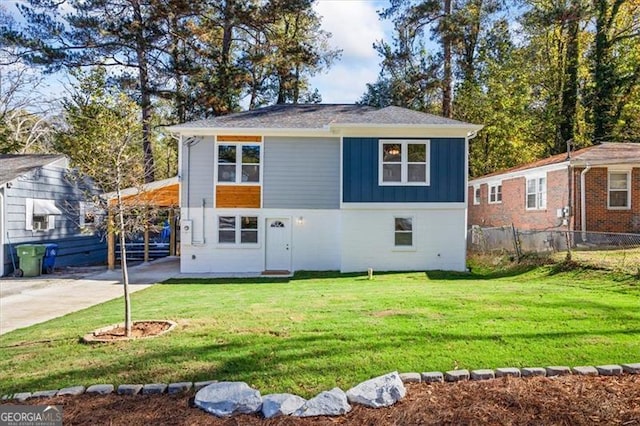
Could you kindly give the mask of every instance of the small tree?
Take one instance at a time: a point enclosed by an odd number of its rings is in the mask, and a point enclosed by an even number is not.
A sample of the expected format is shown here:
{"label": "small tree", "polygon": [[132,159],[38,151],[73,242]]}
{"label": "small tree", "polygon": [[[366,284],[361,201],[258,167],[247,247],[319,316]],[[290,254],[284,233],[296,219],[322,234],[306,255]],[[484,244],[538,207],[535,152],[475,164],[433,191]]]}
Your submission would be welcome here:
{"label": "small tree", "polygon": [[105,70],[97,69],[86,75],[79,76],[80,80],[74,91],[63,103],[66,128],[57,135],[56,147],[59,151],[69,154],[80,177],[88,178],[101,190],[114,193],[114,197],[108,200],[102,197],[93,197],[92,201],[103,210],[108,212],[107,232],[115,234],[119,239],[121,250],[122,279],[125,303],[125,321],[126,335],[130,336],[132,323],[129,290],[129,280],[125,244],[127,234],[136,231],[146,220],[146,208],[130,211],[140,206],[130,206],[124,198],[122,192],[127,187],[142,187],[145,177],[144,165],[142,157],[139,107],[124,94],[109,92],[105,87]]}

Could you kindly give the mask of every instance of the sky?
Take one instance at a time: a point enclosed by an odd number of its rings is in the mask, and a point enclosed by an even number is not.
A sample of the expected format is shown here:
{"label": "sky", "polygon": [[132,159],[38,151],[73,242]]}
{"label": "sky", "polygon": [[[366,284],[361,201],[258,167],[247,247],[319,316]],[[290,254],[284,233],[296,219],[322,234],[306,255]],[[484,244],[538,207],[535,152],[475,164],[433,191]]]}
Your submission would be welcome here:
{"label": "sky", "polygon": [[376,11],[382,9],[389,3],[385,0],[318,0],[314,6],[317,13],[322,16],[322,28],[332,34],[330,41],[331,47],[342,50],[342,57],[327,71],[312,78],[311,82],[312,86],[317,88],[322,96],[323,103],[353,103],[359,100],[366,91],[366,83],[372,83],[376,81],[380,69],[379,64],[381,60],[373,48],[374,42],[388,37],[391,32],[391,24],[380,20]]}

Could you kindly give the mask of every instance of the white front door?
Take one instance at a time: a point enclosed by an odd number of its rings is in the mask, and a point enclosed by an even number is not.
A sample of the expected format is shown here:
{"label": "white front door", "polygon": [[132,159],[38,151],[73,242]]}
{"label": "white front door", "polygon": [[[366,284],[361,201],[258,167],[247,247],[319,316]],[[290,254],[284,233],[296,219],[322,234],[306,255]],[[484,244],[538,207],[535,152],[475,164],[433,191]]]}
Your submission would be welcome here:
{"label": "white front door", "polygon": [[290,271],[291,265],[291,231],[290,220],[285,218],[270,218],[266,220],[266,270],[277,271]]}

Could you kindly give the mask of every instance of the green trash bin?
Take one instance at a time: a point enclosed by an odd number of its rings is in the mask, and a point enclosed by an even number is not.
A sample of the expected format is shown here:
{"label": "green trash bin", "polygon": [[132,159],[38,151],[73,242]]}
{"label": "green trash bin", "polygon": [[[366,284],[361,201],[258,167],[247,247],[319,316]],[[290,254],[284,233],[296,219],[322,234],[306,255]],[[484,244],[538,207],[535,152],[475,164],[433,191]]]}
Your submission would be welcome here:
{"label": "green trash bin", "polygon": [[44,254],[45,254],[46,246],[41,244],[24,244],[16,247],[17,253],[19,260],[19,266],[23,276],[30,277],[40,276],[42,267],[42,262]]}

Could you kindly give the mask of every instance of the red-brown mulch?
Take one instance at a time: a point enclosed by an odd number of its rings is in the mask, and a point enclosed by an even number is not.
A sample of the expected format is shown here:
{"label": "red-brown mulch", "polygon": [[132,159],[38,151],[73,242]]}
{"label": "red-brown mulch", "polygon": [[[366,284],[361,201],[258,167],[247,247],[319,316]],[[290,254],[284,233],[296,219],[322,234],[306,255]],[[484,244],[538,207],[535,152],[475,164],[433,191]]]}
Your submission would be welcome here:
{"label": "red-brown mulch", "polygon": [[567,376],[552,378],[506,378],[487,381],[431,384],[407,384],[407,397],[394,406],[382,409],[371,409],[356,405],[347,416],[309,418],[303,419],[287,417],[266,420],[256,415],[243,415],[225,419],[219,419],[196,408],[190,408],[188,400],[194,394],[143,396],[98,396],[60,397],[38,400],[27,400],[27,404],[63,405],[64,425],[250,425],[485,425],[640,425],[640,375],[624,375],[615,377],[602,377]]}

